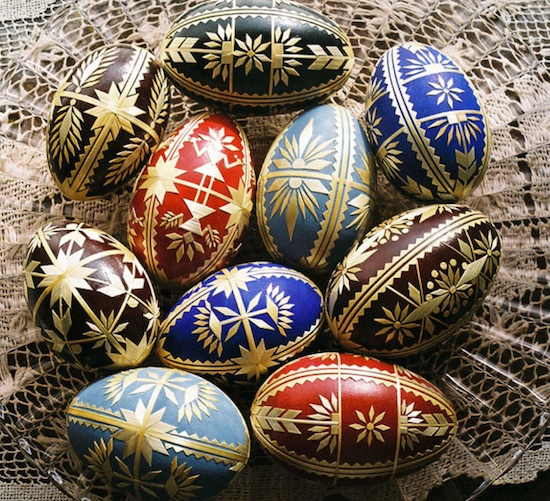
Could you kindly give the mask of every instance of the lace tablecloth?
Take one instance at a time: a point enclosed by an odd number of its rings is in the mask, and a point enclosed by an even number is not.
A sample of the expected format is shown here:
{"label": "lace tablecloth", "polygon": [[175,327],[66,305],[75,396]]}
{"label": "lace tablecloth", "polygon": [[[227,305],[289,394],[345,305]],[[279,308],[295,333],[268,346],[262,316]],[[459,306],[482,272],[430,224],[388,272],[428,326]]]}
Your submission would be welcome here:
{"label": "lace tablecloth", "polygon": [[[523,38],[525,43],[540,62],[541,67],[549,68],[550,60],[550,3],[546,0],[485,0],[478,2],[484,12],[492,12],[502,20],[508,29],[516,32],[516,38]],[[13,501],[22,500],[28,501],[48,499],[52,501],[69,499],[54,487],[48,484],[48,480],[43,473],[32,467],[22,456],[18,448],[11,439],[0,431],[0,499]],[[2,48],[8,45],[16,46],[24,42],[33,32],[34,28],[44,22],[58,4],[67,2],[65,0],[10,0],[0,2],[0,40]],[[520,458],[516,466],[495,482],[498,484],[516,484],[531,481],[541,472],[550,468],[550,435],[548,431],[532,448]],[[536,111],[541,115],[533,123],[533,135],[550,135],[550,101],[547,97]],[[376,3],[387,9],[389,18],[393,11],[399,11],[399,4],[404,2],[380,0]],[[489,109],[491,113],[514,116],[515,109]],[[483,31],[479,31],[480,46],[471,49],[483,51]],[[502,211],[506,210],[506,200],[499,201],[503,206]],[[550,160],[550,155],[546,151],[546,166]],[[475,30],[477,26],[469,26],[463,29]],[[517,120],[529,120],[528,116],[522,116]],[[530,137],[524,137],[523,142],[530,142]],[[510,120],[510,127],[514,128],[514,121]],[[537,180],[532,178],[533,186],[536,186]],[[546,79],[546,84],[550,85],[550,81]],[[453,4],[449,1],[440,3]],[[521,93],[521,87],[516,92]],[[550,175],[547,166],[546,173]],[[439,3],[435,0],[431,4]],[[547,192],[546,199],[550,196]]]}

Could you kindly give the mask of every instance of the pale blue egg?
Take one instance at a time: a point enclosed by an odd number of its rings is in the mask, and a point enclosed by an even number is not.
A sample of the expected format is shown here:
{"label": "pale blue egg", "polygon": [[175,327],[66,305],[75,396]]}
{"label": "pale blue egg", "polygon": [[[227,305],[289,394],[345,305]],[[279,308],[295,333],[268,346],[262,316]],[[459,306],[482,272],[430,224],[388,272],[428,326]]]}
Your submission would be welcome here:
{"label": "pale blue egg", "polygon": [[68,438],[75,452],[91,470],[114,490],[142,500],[149,499],[164,500],[181,499],[206,500],[223,491],[247,463],[250,450],[249,431],[241,413],[229,397],[212,383],[196,375],[175,369],[152,367],[144,367],[113,374],[93,383],[79,392],[69,406],[67,413]]}
{"label": "pale blue egg", "polygon": [[283,129],[270,148],[258,177],[257,196],[257,210],[258,224],[263,242],[274,260],[282,261],[307,273],[322,273],[333,270],[349,249],[370,228],[373,205],[373,198],[375,179],[375,163],[366,135],[358,119],[346,108],[333,104],[325,104],[310,109],[302,113]]}

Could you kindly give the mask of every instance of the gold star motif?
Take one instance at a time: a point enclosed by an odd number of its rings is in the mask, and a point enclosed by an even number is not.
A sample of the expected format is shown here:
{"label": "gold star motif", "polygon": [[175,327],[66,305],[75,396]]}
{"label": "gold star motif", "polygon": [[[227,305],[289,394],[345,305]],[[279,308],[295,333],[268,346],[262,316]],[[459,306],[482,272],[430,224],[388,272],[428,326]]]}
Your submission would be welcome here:
{"label": "gold star motif", "polygon": [[108,93],[104,92],[100,90],[96,90],[96,95],[99,101],[98,105],[89,109],[87,113],[97,118],[92,128],[106,128],[112,131],[113,139],[119,134],[121,129],[131,134],[134,134],[133,124],[131,119],[145,113],[146,112],[135,105],[139,94],[128,95],[120,92],[116,83],[112,82]]}
{"label": "gold star motif", "polygon": [[174,431],[175,426],[162,422],[162,418],[165,412],[165,408],[160,409],[154,413],[150,413],[140,398],[135,410],[121,409],[127,425],[115,433],[113,437],[125,443],[124,452],[124,459],[134,454],[140,455],[146,460],[148,465],[152,465],[152,453],[156,452],[164,455],[168,454],[161,437],[165,436]]}
{"label": "gold star motif", "polygon": [[178,193],[178,189],[176,185],[176,180],[184,171],[177,166],[179,157],[175,156],[167,159],[163,156],[160,156],[153,167],[151,164],[144,173],[142,179],[143,181],[140,187],[141,190],[147,190],[143,199],[148,200],[154,198],[160,203],[162,203],[167,193]]}
{"label": "gold star motif", "polygon": [[277,361],[275,359],[276,348],[266,349],[264,340],[262,339],[258,344],[250,349],[240,346],[241,356],[234,359],[234,362],[240,366],[237,375],[246,375],[249,380],[257,380],[263,375],[267,373],[268,369],[277,365]]}
{"label": "gold star motif", "polygon": [[83,248],[71,254],[67,254],[62,250],[60,250],[55,260],[49,265],[44,265],[41,267],[43,275],[42,279],[38,285],[39,288],[43,288],[50,291],[50,306],[52,306],[61,299],[70,307],[72,303],[73,294],[78,290],[91,290],[92,288],[87,279],[97,271],[95,268],[86,267],[82,263]]}

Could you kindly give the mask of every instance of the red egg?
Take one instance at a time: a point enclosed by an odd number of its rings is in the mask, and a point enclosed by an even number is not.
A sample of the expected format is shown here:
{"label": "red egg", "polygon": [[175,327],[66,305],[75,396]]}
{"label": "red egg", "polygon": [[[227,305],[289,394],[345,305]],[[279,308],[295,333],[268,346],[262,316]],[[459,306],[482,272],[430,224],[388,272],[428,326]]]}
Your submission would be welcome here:
{"label": "red egg", "polygon": [[332,484],[348,485],[387,480],[404,471],[422,466],[439,456],[451,443],[457,432],[457,416],[451,404],[439,389],[425,379],[402,367],[363,356],[343,353],[322,353],[298,358],[274,372],[260,387],[251,406],[251,423],[252,429],[261,446],[274,458],[290,469],[311,479],[323,480]]}
{"label": "red egg", "polygon": [[216,112],[206,112],[190,119],[165,140],[137,179],[129,209],[128,238],[130,247],[154,278],[164,286],[175,288],[188,286],[225,266],[238,249],[248,225],[253,203],[255,181],[248,143],[241,127],[229,117]]}

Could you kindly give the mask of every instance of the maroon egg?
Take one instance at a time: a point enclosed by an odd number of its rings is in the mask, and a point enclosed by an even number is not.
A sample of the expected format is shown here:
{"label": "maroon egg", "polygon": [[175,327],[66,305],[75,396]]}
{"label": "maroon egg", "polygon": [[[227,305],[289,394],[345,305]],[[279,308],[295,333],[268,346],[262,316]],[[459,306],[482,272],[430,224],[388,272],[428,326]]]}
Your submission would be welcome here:
{"label": "maroon egg", "polygon": [[437,345],[455,332],[471,318],[486,296],[495,278],[500,262],[500,242],[496,228],[483,213],[462,205],[439,204],[426,206],[401,213],[372,229],[363,240],[354,246],[332,275],[326,292],[328,325],[340,345],[347,350],[377,357],[399,357],[413,354]]}
{"label": "maroon egg", "polygon": [[174,288],[189,286],[225,266],[237,251],[247,228],[252,209],[255,178],[248,144],[243,129],[225,114],[206,112],[192,118],[164,141],[137,179],[129,209],[128,230],[129,245],[154,278],[163,285]]}
{"label": "maroon egg", "polygon": [[49,119],[47,137],[47,157],[51,173],[59,189],[70,199],[85,200],[101,197],[120,188],[143,168],[152,153],[161,142],[168,117],[170,102],[170,94],[168,82],[154,55],[143,48],[121,44],[102,47],[92,52],[73,68],[54,95]]}
{"label": "maroon egg", "polygon": [[261,445],[274,459],[293,471],[312,479],[343,485],[385,481],[405,471],[423,466],[443,453],[457,433],[457,417],[452,405],[439,389],[425,379],[402,367],[363,356],[344,353],[322,353],[302,357],[286,364],[271,375],[260,387],[251,406],[251,424],[254,434]]}
{"label": "maroon egg", "polygon": [[24,264],[25,295],[34,321],[53,350],[68,362],[86,370],[106,369],[113,370],[138,366],[146,359],[156,342],[159,320],[159,308],[150,280],[141,264],[127,248],[107,233],[82,223],[70,222],[49,223],[39,229],[30,243]]}

